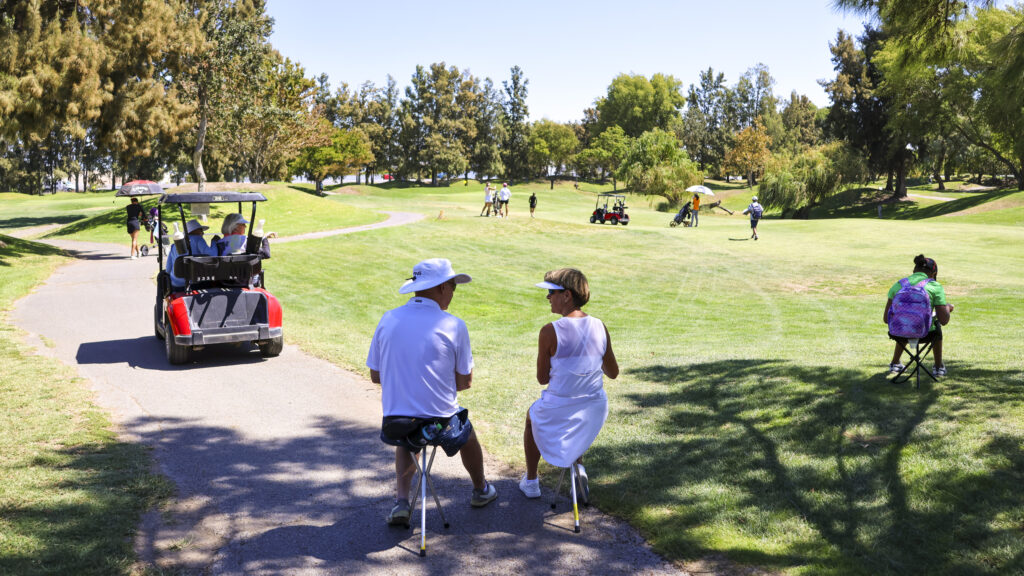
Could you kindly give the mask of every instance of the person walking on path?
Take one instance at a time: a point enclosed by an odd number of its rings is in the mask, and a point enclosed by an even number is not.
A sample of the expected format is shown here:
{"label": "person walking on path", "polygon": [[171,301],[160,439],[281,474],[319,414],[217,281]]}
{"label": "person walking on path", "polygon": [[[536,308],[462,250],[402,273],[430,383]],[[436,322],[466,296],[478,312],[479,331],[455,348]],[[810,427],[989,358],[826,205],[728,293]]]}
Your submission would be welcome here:
{"label": "person walking on path", "polygon": [[[912,286],[929,279],[924,287],[930,299],[933,313],[928,335],[920,340],[921,343],[931,343],[934,362],[934,376],[941,377],[947,374],[942,355],[943,350],[942,343],[943,339],[942,326],[947,325],[954,306],[947,302],[944,288],[937,282],[937,263],[932,259],[919,255],[914,258],[913,274],[906,278],[908,284]],[[889,337],[896,342],[893,356],[889,368],[892,373],[899,373],[904,367],[900,361],[908,339],[895,336],[890,332]],[[899,280],[889,290],[883,319],[888,325],[894,299],[903,286]]]}
{"label": "person walking on path", "polygon": [[485,202],[482,210],[480,215],[486,217],[490,216],[493,205],[493,191],[489,183],[485,187]]}
{"label": "person walking on path", "polygon": [[[565,468],[581,461],[583,455],[596,438],[607,417],[609,404],[603,386],[603,376],[616,379],[619,369],[612,347],[609,333],[602,321],[585,313],[580,308],[589,301],[590,291],[586,276],[577,269],[565,268],[546,273],[543,281],[535,286],[546,289],[551,312],[560,315],[560,319],[546,325],[540,330],[537,363],[537,382],[548,387],[528,411],[524,432],[524,448],[527,471],[518,485],[527,498],[538,498],[541,494],[537,472],[541,455],[552,465]],[[580,465],[579,471],[583,484],[587,482],[586,470]]]}
{"label": "person walking on path", "polygon": [[698,227],[699,214],[700,200],[699,194],[695,193],[692,200],[692,220],[691,227]]}
{"label": "person walking on path", "polygon": [[537,201],[536,193],[531,193],[529,200],[530,215],[532,219],[535,217],[534,215],[538,200]]}
{"label": "person walking on path", "polygon": [[138,235],[141,228],[141,221],[144,211],[137,197],[131,197],[130,204],[126,207],[127,217],[127,231],[131,239],[130,254],[130,259],[136,259],[141,255],[138,240]]}
{"label": "person walking on path", "polygon": [[[458,405],[457,392],[470,389],[474,365],[468,331],[464,321],[447,312],[457,285],[469,283],[472,277],[454,272],[450,261],[441,257],[422,261],[413,267],[413,276],[398,290],[402,294],[415,293],[406,304],[385,313],[377,326],[371,342],[366,364],[370,371],[371,381],[381,386],[384,421],[380,437],[382,441],[395,447],[396,501],[386,520],[390,525],[406,525],[410,517],[409,492],[415,465],[412,455],[423,447],[410,441],[410,437],[418,433],[424,419],[441,427],[436,433],[435,440],[450,458],[458,452],[474,486],[470,503],[474,507],[483,507],[497,498],[497,491],[485,478],[482,447],[468,418],[468,411]],[[415,429],[406,429],[396,433],[395,427],[404,427],[413,417],[422,423]]]}
{"label": "person walking on path", "polygon": [[504,183],[502,188],[499,192],[499,197],[501,208],[502,217],[507,218],[509,217],[509,211],[508,206],[511,195],[511,192],[506,181],[506,183]]}
{"label": "person walking on path", "polygon": [[758,198],[753,195],[752,201],[742,213],[743,215],[750,214],[750,224],[752,231],[752,237],[755,241],[758,239],[757,228],[758,223],[763,214],[763,207],[758,202]]}

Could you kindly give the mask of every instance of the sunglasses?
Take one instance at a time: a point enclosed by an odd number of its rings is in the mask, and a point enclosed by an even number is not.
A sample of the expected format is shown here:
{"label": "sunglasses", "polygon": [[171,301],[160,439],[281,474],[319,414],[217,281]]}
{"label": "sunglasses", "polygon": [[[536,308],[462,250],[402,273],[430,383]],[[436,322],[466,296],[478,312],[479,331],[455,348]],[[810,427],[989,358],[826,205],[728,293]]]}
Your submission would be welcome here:
{"label": "sunglasses", "polygon": [[564,289],[548,289],[548,296],[550,296],[556,293],[563,292],[566,290]]}

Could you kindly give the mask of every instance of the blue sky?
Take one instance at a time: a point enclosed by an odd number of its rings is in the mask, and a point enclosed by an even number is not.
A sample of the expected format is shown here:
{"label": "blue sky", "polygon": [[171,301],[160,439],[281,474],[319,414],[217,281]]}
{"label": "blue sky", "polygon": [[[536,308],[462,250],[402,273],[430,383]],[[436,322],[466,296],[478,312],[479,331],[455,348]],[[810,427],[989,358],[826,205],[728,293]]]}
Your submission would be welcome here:
{"label": "blue sky", "polygon": [[622,0],[616,1],[536,0],[464,2],[444,0],[383,2],[311,0],[268,0],[267,11],[276,20],[271,42],[284,55],[302,63],[308,76],[328,74],[333,89],[345,82],[353,88],[368,80],[382,86],[390,73],[403,89],[417,66],[441,61],[494,81],[499,87],[513,65],[520,65],[529,81],[527,102],[532,120],[546,118],[562,122],[581,119],[583,110],[605,93],[612,79],[621,72],[650,76],[659,72],[680,78],[684,88],[699,81],[699,72],[710,67],[725,73],[727,83],[733,86],[743,72],[760,62],[766,64],[775,80],[774,94],[785,99],[793,89],[823,107],[829,102],[816,80],[834,77],[828,47],[840,27],[858,36],[863,28],[862,18],[835,13],[829,0],[764,0],[674,1]]}

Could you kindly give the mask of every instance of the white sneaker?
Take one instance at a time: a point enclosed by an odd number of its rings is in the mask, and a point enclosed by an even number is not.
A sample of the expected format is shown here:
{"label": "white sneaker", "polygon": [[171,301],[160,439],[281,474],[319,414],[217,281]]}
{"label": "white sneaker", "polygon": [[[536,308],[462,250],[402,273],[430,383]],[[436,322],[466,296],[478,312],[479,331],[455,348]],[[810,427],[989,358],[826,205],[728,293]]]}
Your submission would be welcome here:
{"label": "white sneaker", "polygon": [[519,484],[519,488],[527,498],[539,498],[541,495],[541,489],[539,483],[539,478],[531,480],[528,480],[525,474]]}
{"label": "white sneaker", "polygon": [[130,259],[134,259],[132,260],[139,258],[134,254],[130,256]]}

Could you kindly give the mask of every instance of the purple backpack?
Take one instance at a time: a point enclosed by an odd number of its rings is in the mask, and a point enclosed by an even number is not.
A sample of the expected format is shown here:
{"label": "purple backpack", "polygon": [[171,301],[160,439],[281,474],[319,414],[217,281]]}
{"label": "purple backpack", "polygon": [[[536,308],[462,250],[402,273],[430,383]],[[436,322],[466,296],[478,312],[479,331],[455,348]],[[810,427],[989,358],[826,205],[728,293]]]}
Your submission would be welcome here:
{"label": "purple backpack", "polygon": [[932,309],[931,298],[925,287],[932,280],[928,278],[912,285],[906,277],[899,281],[901,288],[893,298],[888,321],[889,332],[894,336],[912,339],[925,338],[928,334],[932,324]]}

